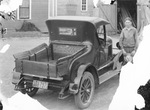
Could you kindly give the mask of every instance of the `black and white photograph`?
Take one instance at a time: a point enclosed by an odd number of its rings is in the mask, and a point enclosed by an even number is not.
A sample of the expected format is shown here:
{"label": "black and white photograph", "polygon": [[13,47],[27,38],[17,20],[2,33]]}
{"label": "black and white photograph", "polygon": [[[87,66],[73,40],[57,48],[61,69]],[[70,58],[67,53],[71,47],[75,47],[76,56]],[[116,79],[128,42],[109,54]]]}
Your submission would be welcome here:
{"label": "black and white photograph", "polygon": [[150,54],[149,50],[150,46],[150,0],[0,0],[0,110],[150,110]]}

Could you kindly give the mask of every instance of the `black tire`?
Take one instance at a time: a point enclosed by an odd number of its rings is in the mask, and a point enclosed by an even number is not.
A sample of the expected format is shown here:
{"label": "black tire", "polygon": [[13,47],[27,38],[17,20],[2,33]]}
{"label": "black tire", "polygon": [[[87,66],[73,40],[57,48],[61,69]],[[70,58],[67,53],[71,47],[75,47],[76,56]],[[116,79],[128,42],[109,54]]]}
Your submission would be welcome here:
{"label": "black tire", "polygon": [[0,99],[0,110],[3,110],[3,105]]}
{"label": "black tire", "polygon": [[92,102],[95,89],[95,83],[93,75],[89,72],[84,72],[83,76],[81,80],[78,93],[75,95],[75,103],[77,107],[81,109],[85,109],[85,108],[89,107],[89,106],[91,103]]}
{"label": "black tire", "polygon": [[29,87],[27,83],[25,81],[20,84],[20,88],[26,88],[24,89],[20,89],[20,93],[21,91],[23,94],[27,94],[26,93],[31,97],[32,97],[37,93],[38,89],[38,88],[33,87]]}
{"label": "black tire", "polygon": [[120,51],[121,49],[121,47],[118,41],[116,44],[116,46]]}

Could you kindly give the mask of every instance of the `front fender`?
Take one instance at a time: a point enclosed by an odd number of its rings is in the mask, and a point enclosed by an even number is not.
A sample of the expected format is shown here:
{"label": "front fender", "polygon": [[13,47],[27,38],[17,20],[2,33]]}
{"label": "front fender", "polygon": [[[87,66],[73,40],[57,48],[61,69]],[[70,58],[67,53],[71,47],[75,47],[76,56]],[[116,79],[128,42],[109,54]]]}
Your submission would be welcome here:
{"label": "front fender", "polygon": [[90,66],[90,64],[85,64],[87,65],[83,65],[79,66],[78,70],[77,71],[77,77],[75,78],[73,83],[70,83],[69,88],[70,93],[74,94],[78,93],[78,91],[81,79],[85,70],[89,67],[87,66]]}
{"label": "front fender", "polygon": [[123,52],[121,50],[120,53],[119,51],[115,57],[114,56],[113,63],[114,61],[113,69],[121,70],[122,62],[124,61],[120,60],[122,55],[123,55]]}

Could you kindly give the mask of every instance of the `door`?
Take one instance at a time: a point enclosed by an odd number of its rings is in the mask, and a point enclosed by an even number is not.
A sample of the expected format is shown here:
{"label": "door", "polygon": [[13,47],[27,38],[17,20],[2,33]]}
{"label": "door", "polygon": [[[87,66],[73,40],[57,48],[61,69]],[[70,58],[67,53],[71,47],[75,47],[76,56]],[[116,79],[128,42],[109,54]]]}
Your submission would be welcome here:
{"label": "door", "polygon": [[108,22],[109,20],[110,25],[106,25],[108,26],[106,27],[108,32],[115,32],[116,34],[117,30],[117,4],[109,5],[104,4],[100,4],[99,8],[97,13],[99,17],[100,17],[107,20]]}
{"label": "door", "polygon": [[98,49],[100,59],[99,62],[99,66],[103,65],[106,61],[107,60],[106,57],[105,46],[106,46],[105,42],[104,38],[105,40],[104,35],[104,26],[102,25],[97,28],[97,29],[99,44],[100,44],[99,47],[99,51]]}

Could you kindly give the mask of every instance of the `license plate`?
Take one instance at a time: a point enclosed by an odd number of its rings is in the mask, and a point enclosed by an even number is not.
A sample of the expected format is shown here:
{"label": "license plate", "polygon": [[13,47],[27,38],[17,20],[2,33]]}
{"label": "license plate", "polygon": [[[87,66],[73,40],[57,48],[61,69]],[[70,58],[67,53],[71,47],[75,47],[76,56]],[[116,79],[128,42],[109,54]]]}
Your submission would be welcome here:
{"label": "license plate", "polygon": [[41,88],[44,89],[48,89],[48,82],[46,82],[34,80],[33,83],[33,87]]}

